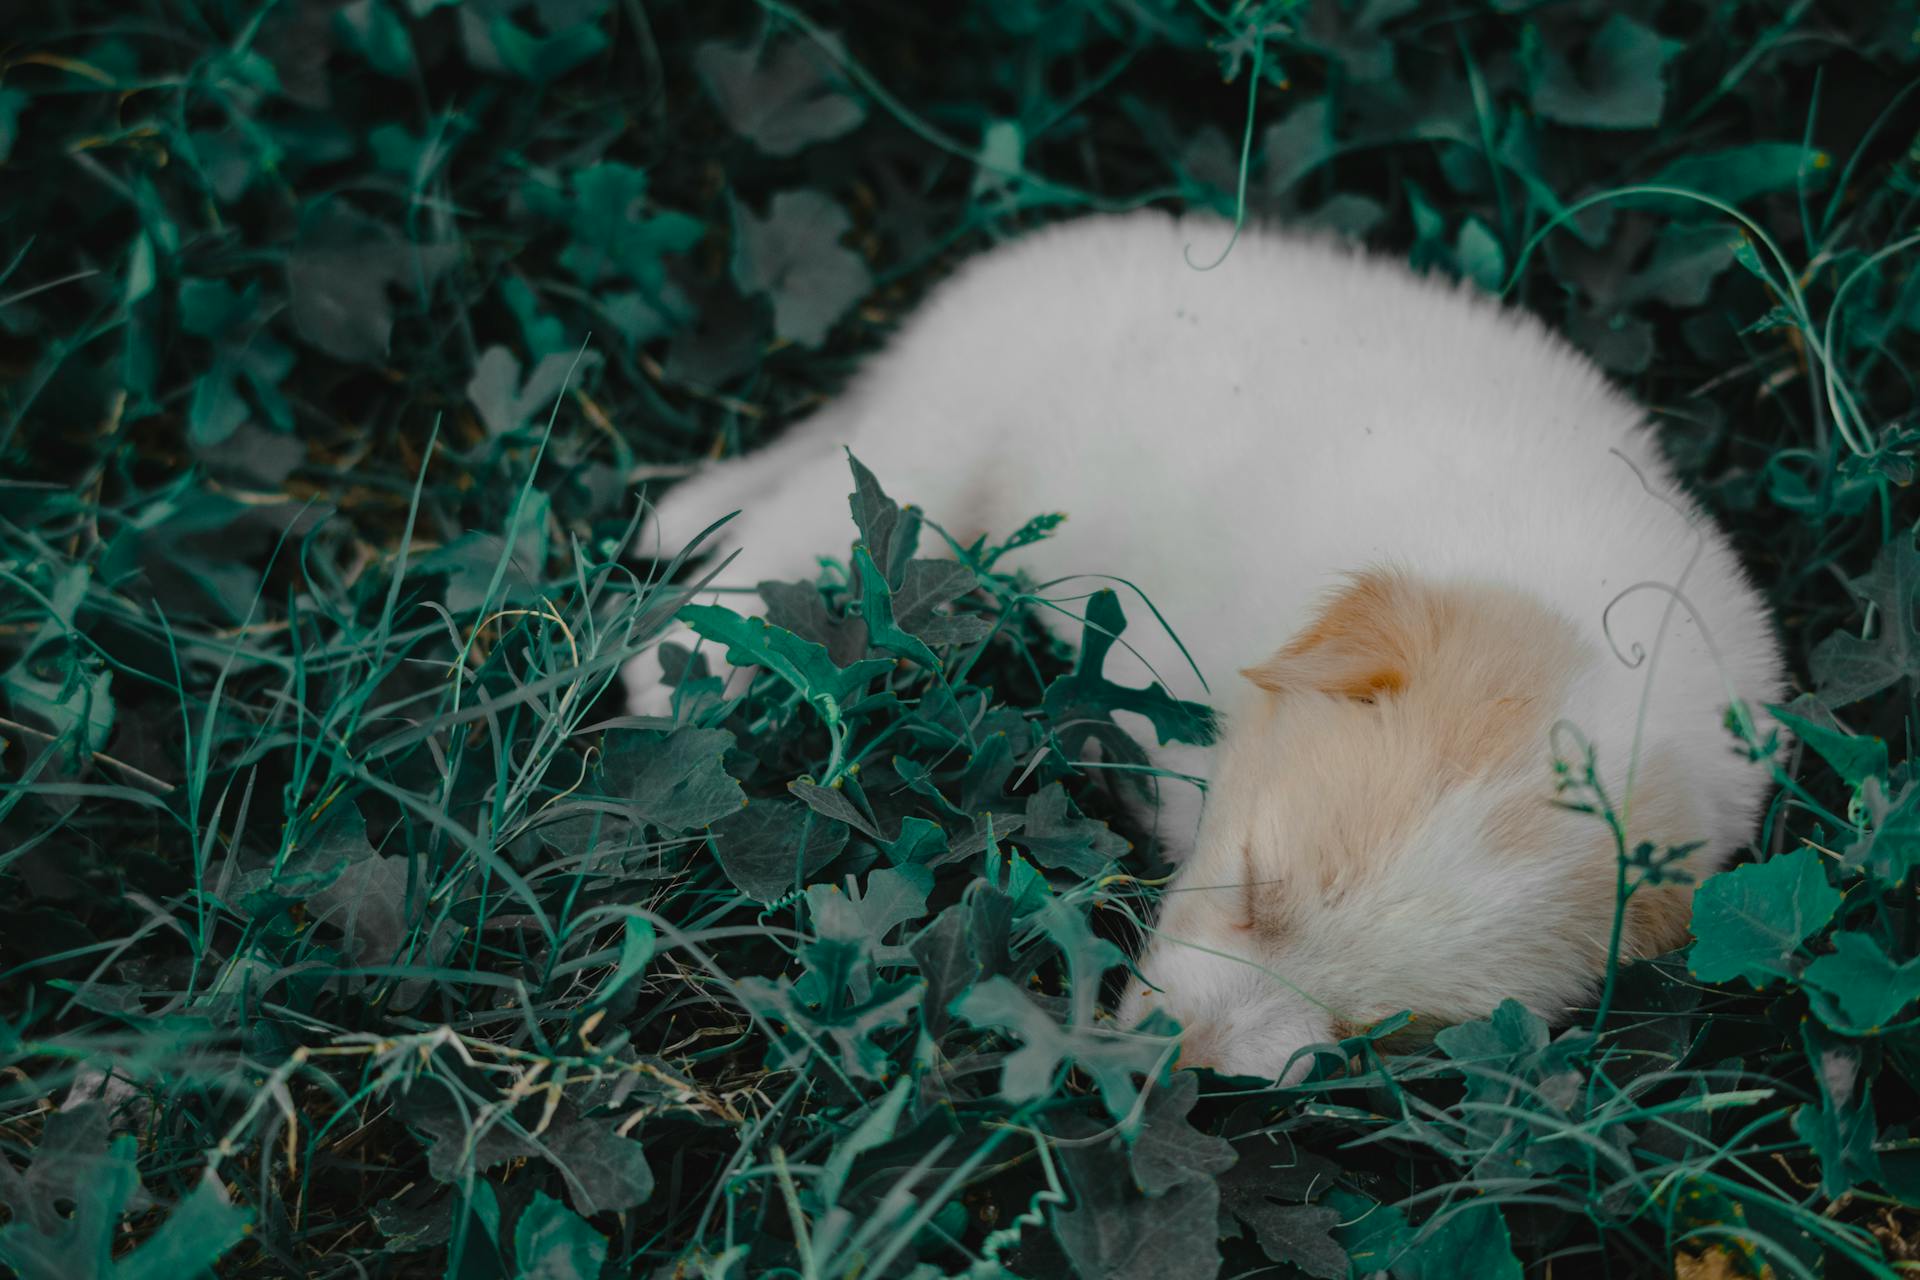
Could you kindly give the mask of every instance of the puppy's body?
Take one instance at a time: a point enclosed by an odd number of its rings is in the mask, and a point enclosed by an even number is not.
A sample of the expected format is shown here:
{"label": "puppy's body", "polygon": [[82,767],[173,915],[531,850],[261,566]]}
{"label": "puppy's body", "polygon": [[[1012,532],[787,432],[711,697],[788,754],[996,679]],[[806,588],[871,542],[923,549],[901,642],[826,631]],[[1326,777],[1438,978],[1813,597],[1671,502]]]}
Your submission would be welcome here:
{"label": "puppy's body", "polygon": [[[1686,865],[1697,881],[1750,836],[1765,776],[1734,751],[1722,725],[1730,695],[1758,703],[1779,693],[1779,658],[1764,610],[1723,537],[1679,495],[1640,414],[1592,365],[1536,322],[1471,291],[1323,241],[1248,232],[1217,270],[1189,266],[1216,254],[1229,230],[1219,222],[1144,214],[1064,224],[979,257],[939,290],[840,399],[763,452],[715,467],[669,494],[657,523],[669,549],[736,508],[722,543],[740,549],[729,583],[809,576],[813,555],[845,544],[846,448],[963,540],[1057,509],[1070,517],[1042,553],[1049,573],[1117,573],[1142,588],[1183,639],[1229,720],[1215,754],[1145,744],[1167,768],[1213,778],[1203,823],[1194,789],[1163,785],[1160,830],[1186,857],[1147,955],[1122,1016],[1164,1001],[1189,1029],[1193,1056],[1236,1071],[1277,1075],[1297,1048],[1404,1008],[1440,1021],[1479,1014],[1511,995],[1552,1017],[1588,995],[1604,966],[1614,898],[1615,847],[1603,824],[1554,806],[1554,725],[1564,722],[1593,744],[1602,778],[1636,841],[1703,844]],[[1145,662],[1116,650],[1112,674],[1206,698],[1174,645],[1137,606],[1127,636]],[[1683,937],[1685,890],[1637,894],[1625,942],[1642,954]]]}

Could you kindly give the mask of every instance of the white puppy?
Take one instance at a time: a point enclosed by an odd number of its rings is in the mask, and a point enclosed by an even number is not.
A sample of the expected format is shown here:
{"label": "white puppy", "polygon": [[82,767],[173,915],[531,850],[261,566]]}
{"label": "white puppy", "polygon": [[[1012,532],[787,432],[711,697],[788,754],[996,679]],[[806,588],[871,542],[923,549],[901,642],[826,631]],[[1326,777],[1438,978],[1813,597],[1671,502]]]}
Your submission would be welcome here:
{"label": "white puppy", "polygon": [[[1049,573],[1110,572],[1139,584],[1187,644],[1227,719],[1214,751],[1158,747],[1142,721],[1140,739],[1161,765],[1211,778],[1204,807],[1164,786],[1161,829],[1186,855],[1120,1013],[1129,1020],[1160,1003],[1186,1027],[1182,1060],[1270,1078],[1306,1069],[1298,1050],[1406,1009],[1424,1026],[1479,1016],[1510,996],[1552,1019],[1592,995],[1605,967],[1615,900],[1616,844],[1604,822],[1557,805],[1553,758],[1584,737],[1633,844],[1698,845],[1683,867],[1697,883],[1752,835],[1767,773],[1736,750],[1723,724],[1730,701],[1777,698],[1782,666],[1767,614],[1723,536],[1678,491],[1640,412],[1585,359],[1538,322],[1477,292],[1326,241],[1250,230],[1217,269],[1199,270],[1230,234],[1220,222],[1148,213],[1065,223],[980,256],[943,285],[843,396],[764,451],[710,468],[668,495],[656,523],[669,551],[736,508],[720,542],[740,551],[728,583],[811,577],[815,555],[847,547],[847,446],[902,500],[914,502],[963,540],[1057,509],[1070,518],[1039,554]],[[1662,883],[1632,896],[1621,949],[1631,958],[1683,941],[1692,886]],[[1117,649],[1109,673],[1206,698],[1173,644],[1134,606],[1136,658]],[[658,680],[650,654],[633,674],[636,701]],[[1073,639],[1073,619],[1041,615]]]}

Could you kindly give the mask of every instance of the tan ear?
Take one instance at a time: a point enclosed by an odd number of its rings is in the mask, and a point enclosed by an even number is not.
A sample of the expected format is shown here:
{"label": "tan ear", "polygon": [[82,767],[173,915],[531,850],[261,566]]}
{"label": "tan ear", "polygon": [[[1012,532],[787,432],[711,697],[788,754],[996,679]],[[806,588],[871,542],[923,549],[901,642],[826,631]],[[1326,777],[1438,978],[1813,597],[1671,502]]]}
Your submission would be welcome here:
{"label": "tan ear", "polygon": [[1399,574],[1377,569],[1357,575],[1321,609],[1314,621],[1272,657],[1240,672],[1258,687],[1275,693],[1310,690],[1357,699],[1373,699],[1405,690],[1423,638],[1432,632],[1430,613],[1420,592]]}

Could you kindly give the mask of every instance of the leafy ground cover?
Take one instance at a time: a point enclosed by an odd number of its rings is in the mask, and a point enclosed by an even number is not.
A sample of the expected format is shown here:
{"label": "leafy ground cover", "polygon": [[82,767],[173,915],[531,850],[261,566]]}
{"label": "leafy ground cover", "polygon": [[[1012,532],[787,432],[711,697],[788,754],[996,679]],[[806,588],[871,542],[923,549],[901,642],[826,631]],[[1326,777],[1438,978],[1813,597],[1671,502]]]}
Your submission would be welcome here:
{"label": "leafy ground cover", "polygon": [[[962,5],[706,0],[52,0],[11,15],[0,54],[0,1271],[46,1276],[1159,1276],[1894,1275],[1920,1267],[1920,811],[1914,381],[1919,12],[1896,4],[994,0]],[[1102,675],[1122,628],[1159,625],[1138,599],[1053,580],[1128,567],[1049,560],[1046,517],[961,548],[853,469],[847,540],[754,620],[718,607],[691,615],[706,638],[763,664],[753,687],[728,689],[680,652],[673,719],[627,717],[615,674],[678,610],[701,562],[633,554],[640,501],[702,458],[748,449],[821,400],[957,256],[1046,218],[1152,202],[1329,226],[1510,295],[1566,332],[1651,406],[1687,479],[1730,527],[1774,600],[1803,695],[1729,718],[1730,751],[1794,739],[1752,861],[1701,887],[1692,949],[1625,969],[1564,1029],[1509,1006],[1408,1056],[1356,1035],[1296,1089],[1172,1070],[1167,1026],[1122,1035],[1105,1012],[1165,865],[1125,815],[1140,757],[1111,714],[1143,711],[1164,737],[1205,738],[1208,711]],[[1663,874],[1666,850],[1620,848],[1622,893]],[[1084,617],[1084,643],[1062,652],[1033,623],[1040,608]],[[1566,800],[1612,820],[1577,759],[1565,761]]]}

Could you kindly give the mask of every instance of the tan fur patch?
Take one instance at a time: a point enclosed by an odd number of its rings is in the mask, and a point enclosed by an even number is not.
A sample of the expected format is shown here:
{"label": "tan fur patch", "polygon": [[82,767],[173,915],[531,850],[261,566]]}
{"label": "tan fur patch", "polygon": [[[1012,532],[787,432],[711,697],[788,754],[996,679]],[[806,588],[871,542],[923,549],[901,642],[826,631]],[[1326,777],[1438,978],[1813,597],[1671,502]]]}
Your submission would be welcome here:
{"label": "tan fur patch", "polygon": [[[1284,830],[1254,834],[1254,866],[1249,868],[1248,913],[1262,933],[1276,938],[1290,927],[1290,905],[1299,898],[1282,884],[1261,886],[1258,873],[1310,876],[1322,904],[1381,868],[1433,811],[1450,785],[1477,778],[1538,768],[1540,804],[1550,800],[1548,719],[1585,650],[1571,624],[1519,592],[1475,584],[1432,585],[1389,571],[1360,574],[1325,606],[1312,624],[1271,658],[1244,673],[1273,697],[1254,713],[1284,718],[1290,731],[1259,761],[1265,776],[1246,783],[1277,797],[1271,811],[1285,816]],[[1539,821],[1534,814],[1517,810],[1492,816],[1517,851],[1528,846]],[[1284,845],[1284,857],[1266,858],[1259,851]]]}

